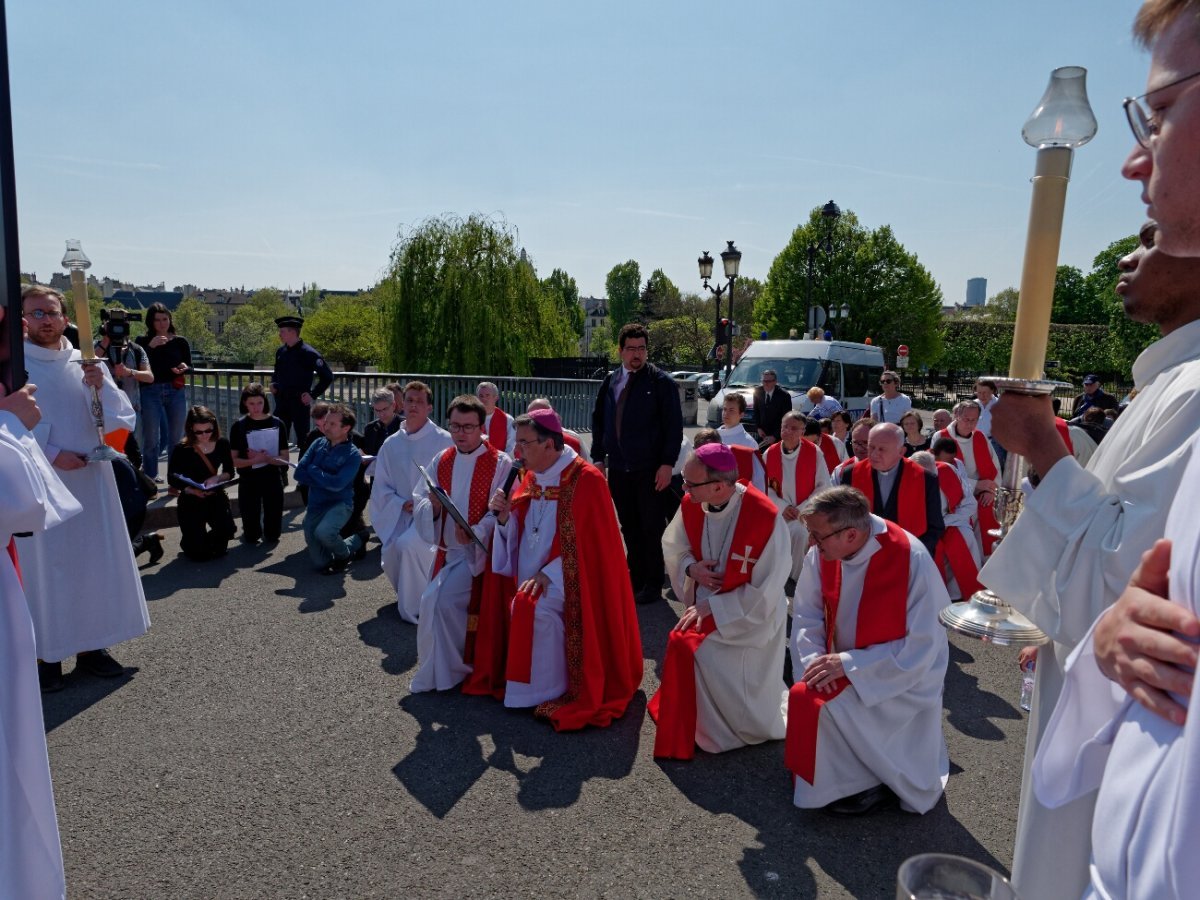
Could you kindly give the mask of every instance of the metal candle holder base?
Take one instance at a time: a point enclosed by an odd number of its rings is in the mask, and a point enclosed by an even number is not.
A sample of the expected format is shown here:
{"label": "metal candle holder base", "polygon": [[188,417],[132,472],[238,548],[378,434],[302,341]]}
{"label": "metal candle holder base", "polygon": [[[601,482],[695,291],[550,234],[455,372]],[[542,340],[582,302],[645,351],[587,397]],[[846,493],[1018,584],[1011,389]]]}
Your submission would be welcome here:
{"label": "metal candle holder base", "polygon": [[[100,389],[92,387],[91,411],[93,420],[100,442],[88,453],[87,462],[107,462],[125,458],[124,454],[120,453],[105,443],[104,415]],[[92,358],[82,358],[76,361],[82,366],[97,365],[104,365],[103,360]]]}
{"label": "metal candle holder base", "polygon": [[[979,590],[965,603],[952,603],[940,612],[939,619],[944,627],[957,633],[1001,646],[1040,646],[1049,642],[1050,638],[1028,619],[987,588]],[[1014,525],[1022,505],[1021,483],[1028,469],[1025,459],[1010,452],[1005,464],[1002,481],[996,492],[995,505],[999,529],[991,532],[997,543],[1003,540]],[[998,391],[1037,396],[1047,396],[1060,387],[1071,387],[1069,383],[1048,380],[994,377]]]}

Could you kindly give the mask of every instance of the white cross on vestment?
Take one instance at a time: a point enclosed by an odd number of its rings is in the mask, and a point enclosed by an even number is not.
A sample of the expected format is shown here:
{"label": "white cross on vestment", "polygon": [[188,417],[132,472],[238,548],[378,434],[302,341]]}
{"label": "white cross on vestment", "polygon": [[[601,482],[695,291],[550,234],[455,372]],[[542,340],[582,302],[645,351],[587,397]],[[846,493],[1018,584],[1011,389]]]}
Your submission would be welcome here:
{"label": "white cross on vestment", "polygon": [[741,562],[740,574],[748,574],[748,566],[755,563],[759,560],[749,556],[752,549],[752,545],[745,545],[745,555],[740,556],[732,552],[730,557],[733,562]]}

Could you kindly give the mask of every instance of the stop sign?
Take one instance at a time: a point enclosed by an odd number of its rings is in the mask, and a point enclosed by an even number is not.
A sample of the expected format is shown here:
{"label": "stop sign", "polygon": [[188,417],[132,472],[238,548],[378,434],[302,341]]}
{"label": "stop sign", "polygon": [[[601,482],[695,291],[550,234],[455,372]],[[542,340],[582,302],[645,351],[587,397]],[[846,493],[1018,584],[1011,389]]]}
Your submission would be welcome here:
{"label": "stop sign", "polygon": [[909,347],[906,345],[899,345],[897,349],[897,355],[901,357],[907,357],[909,354]]}

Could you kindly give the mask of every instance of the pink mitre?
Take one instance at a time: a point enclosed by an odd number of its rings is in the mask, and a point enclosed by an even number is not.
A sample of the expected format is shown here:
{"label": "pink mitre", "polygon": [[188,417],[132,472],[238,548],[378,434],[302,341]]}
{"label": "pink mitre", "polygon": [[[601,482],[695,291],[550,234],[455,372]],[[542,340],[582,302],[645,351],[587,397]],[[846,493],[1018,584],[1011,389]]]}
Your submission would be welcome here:
{"label": "pink mitre", "polygon": [[563,427],[560,419],[556,412],[551,409],[537,409],[527,414],[537,425],[546,430],[559,434],[563,434]]}
{"label": "pink mitre", "polygon": [[695,452],[695,457],[712,471],[725,472],[736,470],[737,464],[735,456],[732,450],[722,443],[710,443],[700,446]]}

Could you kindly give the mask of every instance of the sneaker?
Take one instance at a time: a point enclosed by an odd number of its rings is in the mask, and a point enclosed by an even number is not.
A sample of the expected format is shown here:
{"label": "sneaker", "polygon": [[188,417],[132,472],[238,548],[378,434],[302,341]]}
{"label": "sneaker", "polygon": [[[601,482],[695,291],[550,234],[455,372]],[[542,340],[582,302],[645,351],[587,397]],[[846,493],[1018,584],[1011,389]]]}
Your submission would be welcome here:
{"label": "sneaker", "polygon": [[332,575],[340,573],[346,570],[350,563],[350,557],[335,558],[320,571],[324,575]]}
{"label": "sneaker", "polygon": [[111,656],[106,649],[102,648],[97,650],[77,653],[77,666],[95,677],[106,678],[114,678],[125,674],[125,668]]}
{"label": "sneaker", "polygon": [[153,481],[157,484],[165,484],[165,479],[161,476],[156,476]]}
{"label": "sneaker", "polygon": [[65,687],[61,662],[46,663],[39,660],[37,664],[40,689],[42,693],[52,693],[60,691]]}

